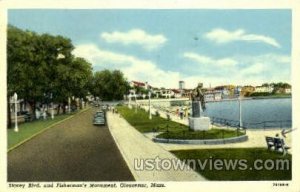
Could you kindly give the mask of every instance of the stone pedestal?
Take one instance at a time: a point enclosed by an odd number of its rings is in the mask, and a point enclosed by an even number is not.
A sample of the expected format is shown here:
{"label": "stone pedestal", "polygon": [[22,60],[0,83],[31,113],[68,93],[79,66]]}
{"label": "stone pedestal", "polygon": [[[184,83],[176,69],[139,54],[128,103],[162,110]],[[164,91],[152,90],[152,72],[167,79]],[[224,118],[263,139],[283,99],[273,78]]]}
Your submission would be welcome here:
{"label": "stone pedestal", "polygon": [[192,117],[196,118],[197,117],[201,117],[201,105],[200,101],[193,101],[192,104]]}
{"label": "stone pedestal", "polygon": [[191,129],[195,131],[208,130],[211,128],[210,118],[208,117],[190,117],[189,120],[189,125]]}

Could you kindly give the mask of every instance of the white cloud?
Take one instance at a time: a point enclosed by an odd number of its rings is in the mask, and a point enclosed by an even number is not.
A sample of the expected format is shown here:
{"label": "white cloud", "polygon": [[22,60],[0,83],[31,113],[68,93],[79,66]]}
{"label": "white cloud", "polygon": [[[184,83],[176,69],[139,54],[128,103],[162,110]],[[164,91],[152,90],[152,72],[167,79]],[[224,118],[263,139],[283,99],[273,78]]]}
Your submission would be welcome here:
{"label": "white cloud", "polygon": [[237,61],[231,58],[228,58],[216,59],[206,56],[200,55],[196,53],[191,52],[187,52],[183,54],[184,57],[192,60],[200,64],[204,64],[215,65],[222,67],[228,67],[237,65],[238,63]]}
{"label": "white cloud", "polygon": [[162,34],[152,35],[140,29],[132,29],[131,31],[125,32],[113,31],[115,32],[109,33],[105,32],[100,35],[102,39],[109,43],[120,43],[124,45],[139,45],[145,49],[150,51],[158,48],[162,46],[167,40],[167,38],[163,35]]}
{"label": "white cloud", "polygon": [[[272,54],[267,54],[255,56],[233,56],[230,58],[223,58],[219,59],[193,53],[184,53],[186,59],[194,61],[204,63],[200,66],[196,67],[188,63],[193,70],[194,74],[185,74],[185,73],[162,69],[155,63],[149,60],[145,60],[130,55],[104,50],[93,44],[83,44],[76,46],[74,52],[75,56],[82,57],[86,59],[93,64],[93,67],[99,69],[118,69],[122,71],[129,80],[135,80],[144,82],[147,81],[152,85],[157,87],[178,88],[178,80],[185,80],[187,88],[194,88],[199,82],[203,82],[206,87],[210,85],[215,86],[224,84],[247,85],[259,85],[265,82],[280,82],[278,81],[290,82],[290,72],[291,68],[290,61],[290,57],[286,55]],[[228,67],[220,67],[220,65],[226,66]]]}
{"label": "white cloud", "polygon": [[266,65],[262,63],[256,63],[252,64],[249,66],[245,68],[240,71],[242,75],[243,74],[244,76],[255,75],[260,74],[265,71],[266,71]]}
{"label": "white cloud", "polygon": [[180,79],[180,75],[178,72],[170,71],[165,71],[156,66],[155,63],[148,60],[143,60],[129,55],[103,50],[95,45],[93,44],[84,44],[82,45],[77,45],[73,53],[77,56],[85,58],[86,59],[93,64],[94,67],[99,67],[103,69],[118,69],[122,71],[129,80],[136,80],[144,82],[148,81],[151,85],[159,87],[165,86],[170,87],[174,87],[174,88],[178,87],[178,82]]}
{"label": "white cloud", "polygon": [[213,86],[223,84],[255,85],[259,85],[266,82],[280,82],[278,81],[290,82],[291,78],[291,68],[290,57],[286,55],[276,54],[272,54],[272,53],[254,56],[247,56],[243,55],[220,59],[198,54],[188,52],[190,53],[184,53],[184,57],[192,61],[198,65],[193,65],[193,63],[187,63],[193,70],[194,75],[184,78],[190,83],[195,85],[199,81],[206,82],[205,86],[209,86],[210,82]]}
{"label": "white cloud", "polygon": [[262,35],[254,34],[250,34],[246,33],[243,29],[239,29],[235,31],[229,31],[222,29],[213,29],[213,30],[205,34],[204,37],[209,40],[213,41],[219,44],[223,44],[235,41],[239,41],[256,42],[260,42],[268,44],[275,47],[280,48],[280,45],[274,38]]}

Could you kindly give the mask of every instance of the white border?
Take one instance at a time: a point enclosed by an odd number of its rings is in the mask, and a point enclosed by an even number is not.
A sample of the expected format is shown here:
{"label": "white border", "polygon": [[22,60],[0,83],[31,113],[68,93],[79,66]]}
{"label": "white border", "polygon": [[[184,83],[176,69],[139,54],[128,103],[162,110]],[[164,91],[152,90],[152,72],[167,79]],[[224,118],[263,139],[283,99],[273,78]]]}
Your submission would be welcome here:
{"label": "white border", "polygon": [[[293,180],[288,182],[290,187],[273,187],[273,181],[222,182],[217,181],[199,182],[166,182],[167,187],[162,191],[211,191],[247,191],[251,192],[256,191],[300,191],[300,171],[295,170],[299,170],[300,134],[300,104],[299,96],[300,90],[300,81],[300,1],[294,0],[226,0],[147,0],[128,0],[124,1],[110,0],[89,0],[83,1],[63,0],[12,0],[0,1],[0,74],[0,81],[1,91],[0,104],[2,112],[0,116],[1,127],[0,132],[1,137],[0,148],[0,191],[4,190],[11,191],[34,191],[31,189],[23,190],[7,189],[6,174],[7,170],[6,163],[6,112],[6,37],[7,9],[27,9],[31,8],[40,9],[130,9],[220,9],[288,9],[292,10],[292,83],[293,95],[292,99],[293,105],[292,111],[293,127],[299,129],[293,132],[292,146],[293,148]],[[67,188],[63,189],[50,190],[52,191],[83,191],[83,189],[74,189]],[[155,189],[139,189],[137,188],[131,189],[130,188],[125,191],[151,191]],[[109,189],[95,189],[95,191],[112,191]],[[116,191],[124,191],[126,190],[118,188]],[[142,182],[146,184],[151,182]],[[43,191],[47,191],[45,188]]]}

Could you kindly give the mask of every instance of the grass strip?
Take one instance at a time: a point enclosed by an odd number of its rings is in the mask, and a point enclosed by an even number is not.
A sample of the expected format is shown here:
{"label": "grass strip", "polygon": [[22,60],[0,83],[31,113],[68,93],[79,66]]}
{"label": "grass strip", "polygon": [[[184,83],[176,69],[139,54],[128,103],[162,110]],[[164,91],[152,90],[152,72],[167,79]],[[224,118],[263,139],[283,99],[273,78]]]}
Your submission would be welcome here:
{"label": "grass strip", "polygon": [[[182,161],[188,164],[188,160],[194,160],[197,162],[195,167],[195,171],[196,171],[209,180],[220,181],[247,181],[270,180],[292,180],[292,155],[288,154],[284,156],[280,153],[272,151],[270,151],[265,148],[232,148],[230,149],[206,149],[188,150],[170,151],[174,154]],[[207,162],[205,166],[202,165]],[[254,165],[256,161],[256,167]],[[202,166],[201,168],[200,161]]]}
{"label": "grass strip", "polygon": [[8,144],[7,142],[8,152],[9,152],[14,149],[38,135],[51,128],[60,123],[69,119],[70,119],[76,115],[89,109],[89,107],[78,112],[70,114],[66,114],[55,116],[55,119],[39,120],[31,122],[23,123],[18,126],[19,127],[19,131],[14,133],[14,129],[8,129],[7,134]]}
{"label": "grass strip", "polygon": [[194,131],[190,130],[188,126],[172,121],[166,119],[156,115],[152,115],[152,119],[149,119],[149,113],[142,109],[130,109],[124,106],[119,106],[118,109],[119,113],[134,127],[139,131],[143,133],[152,132],[156,131],[159,132],[164,132],[157,136],[158,138],[175,139],[221,139],[235,137],[240,136],[245,134],[246,132],[227,129],[228,130],[222,129],[212,129],[205,131]]}

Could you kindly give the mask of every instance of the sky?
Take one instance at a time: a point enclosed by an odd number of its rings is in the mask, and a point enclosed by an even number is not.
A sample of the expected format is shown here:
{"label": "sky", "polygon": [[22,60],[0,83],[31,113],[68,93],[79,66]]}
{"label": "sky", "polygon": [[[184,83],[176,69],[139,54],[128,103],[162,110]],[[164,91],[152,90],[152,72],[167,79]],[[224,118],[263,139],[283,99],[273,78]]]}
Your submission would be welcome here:
{"label": "sky", "polygon": [[238,85],[259,85],[263,83],[280,82],[291,82],[291,10],[215,10],[211,9],[177,10],[118,9],[79,10],[71,9],[13,9],[8,11],[8,23],[20,28],[34,31],[41,34],[46,33],[54,35],[61,35],[71,39],[75,47],[73,54],[84,58],[92,64],[94,71],[106,69],[120,69],[128,80],[147,82],[154,87],[177,88],[180,80],[185,81],[186,88],[195,88],[199,82],[203,82],[205,87],[229,84]]}

